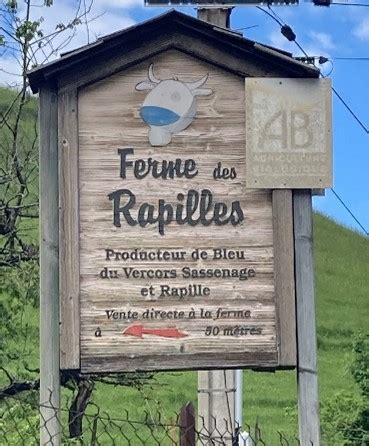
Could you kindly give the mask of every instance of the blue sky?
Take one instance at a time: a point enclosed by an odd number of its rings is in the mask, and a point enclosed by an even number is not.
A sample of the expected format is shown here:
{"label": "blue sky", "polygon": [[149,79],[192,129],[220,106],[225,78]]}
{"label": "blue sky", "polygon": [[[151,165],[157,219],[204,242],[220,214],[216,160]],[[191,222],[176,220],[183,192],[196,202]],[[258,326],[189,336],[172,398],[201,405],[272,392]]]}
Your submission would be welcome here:
{"label": "blue sky", "polygon": [[[317,56],[324,55],[332,60],[333,69],[330,75],[334,86],[369,129],[369,61],[341,61],[334,57],[369,57],[369,7],[358,7],[333,5],[329,8],[315,7],[310,3],[303,2],[298,6],[273,6],[274,11],[295,31],[298,41],[308,54]],[[369,134],[362,129],[337,99],[333,98],[333,107],[334,188],[348,205],[369,232]],[[96,18],[89,24],[89,38],[91,42],[97,37],[140,22],[168,10],[169,8],[143,7],[143,0],[94,0],[91,16]],[[301,55],[295,44],[287,41],[280,33],[279,25],[265,14],[254,7],[238,7],[232,12],[231,23],[232,30],[257,25],[243,32],[250,39],[285,49],[296,55]],[[345,225],[361,230],[356,223],[329,190],[324,197],[315,197],[314,202],[315,209],[319,210]],[[71,17],[78,2],[66,0],[54,0],[54,6],[43,12],[45,27],[52,29],[58,23]],[[8,51],[2,54],[2,62],[0,66],[0,83],[10,84],[14,81],[11,74],[17,70],[14,59]],[[76,36],[64,51],[87,43],[86,28],[81,26]],[[196,12],[194,8],[177,8],[183,12],[195,16]],[[332,67],[329,61],[323,68],[324,73],[329,73]]]}

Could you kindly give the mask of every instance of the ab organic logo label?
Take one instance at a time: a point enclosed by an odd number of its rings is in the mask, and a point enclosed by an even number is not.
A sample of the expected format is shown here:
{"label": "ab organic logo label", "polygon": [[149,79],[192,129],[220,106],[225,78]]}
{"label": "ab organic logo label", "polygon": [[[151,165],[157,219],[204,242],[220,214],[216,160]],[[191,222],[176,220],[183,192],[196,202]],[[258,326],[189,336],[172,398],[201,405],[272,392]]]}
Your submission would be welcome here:
{"label": "ab organic logo label", "polygon": [[149,91],[140,109],[140,115],[142,119],[150,128],[148,137],[149,141],[152,146],[165,146],[170,143],[173,135],[177,134],[188,127],[192,122],[196,114],[196,96],[208,96],[214,92],[210,88],[201,88],[206,82],[208,78],[208,73],[199,80],[192,82],[183,82],[175,78],[161,80],[155,77],[153,68],[153,64],[151,64],[148,71],[148,80],[140,82],[136,86],[136,90],[140,91],[145,90]]}

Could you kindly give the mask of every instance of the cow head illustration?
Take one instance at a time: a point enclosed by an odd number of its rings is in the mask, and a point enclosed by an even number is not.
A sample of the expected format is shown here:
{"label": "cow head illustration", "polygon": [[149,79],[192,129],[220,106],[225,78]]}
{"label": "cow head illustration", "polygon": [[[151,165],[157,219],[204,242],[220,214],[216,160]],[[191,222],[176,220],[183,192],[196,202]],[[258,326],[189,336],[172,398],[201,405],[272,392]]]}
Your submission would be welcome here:
{"label": "cow head illustration", "polygon": [[149,141],[152,146],[164,146],[170,143],[173,135],[178,133],[187,128],[192,122],[196,113],[196,97],[209,95],[213,93],[212,89],[202,87],[206,82],[208,78],[208,73],[198,81],[190,82],[181,82],[177,78],[160,80],[154,75],[153,64],[150,64],[148,72],[148,80],[140,82],[135,86],[138,91],[147,90],[151,91],[147,95],[140,109],[140,115],[143,121],[150,127],[149,134]]}

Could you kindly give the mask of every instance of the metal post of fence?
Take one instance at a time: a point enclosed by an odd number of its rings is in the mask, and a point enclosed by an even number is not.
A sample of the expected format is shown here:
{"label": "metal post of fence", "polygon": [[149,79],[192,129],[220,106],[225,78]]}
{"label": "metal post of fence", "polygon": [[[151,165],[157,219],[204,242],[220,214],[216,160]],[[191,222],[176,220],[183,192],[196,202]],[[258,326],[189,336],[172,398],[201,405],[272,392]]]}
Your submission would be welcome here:
{"label": "metal post of fence", "polygon": [[243,371],[239,369],[238,368],[235,372],[235,390],[236,388],[235,395],[235,427],[242,427],[243,409]]}

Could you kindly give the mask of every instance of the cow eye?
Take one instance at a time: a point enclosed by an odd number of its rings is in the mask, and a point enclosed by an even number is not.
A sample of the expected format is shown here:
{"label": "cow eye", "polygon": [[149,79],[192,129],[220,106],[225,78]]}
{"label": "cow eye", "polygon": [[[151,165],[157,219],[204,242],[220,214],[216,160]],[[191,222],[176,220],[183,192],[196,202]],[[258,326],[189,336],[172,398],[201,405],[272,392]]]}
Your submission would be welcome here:
{"label": "cow eye", "polygon": [[181,97],[181,96],[179,92],[173,92],[170,97],[172,101],[176,102],[180,101]]}

